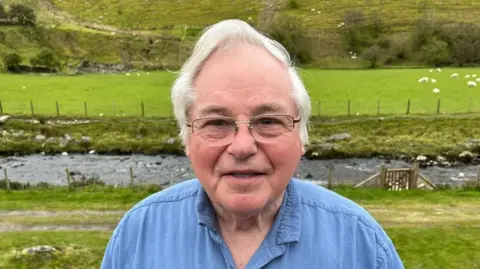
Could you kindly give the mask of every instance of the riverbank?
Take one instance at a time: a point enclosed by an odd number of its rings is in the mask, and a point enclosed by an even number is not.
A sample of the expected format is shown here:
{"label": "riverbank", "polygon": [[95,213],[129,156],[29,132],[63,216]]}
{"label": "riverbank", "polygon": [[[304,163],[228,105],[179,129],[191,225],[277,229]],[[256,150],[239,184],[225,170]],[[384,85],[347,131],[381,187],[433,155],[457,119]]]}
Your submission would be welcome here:
{"label": "riverbank", "polygon": [[[70,190],[65,187],[38,188],[11,192],[0,191],[0,264],[1,268],[50,268],[54,267],[83,268],[99,268],[104,251],[113,230],[125,212],[140,200],[157,191],[162,191],[159,187],[116,188],[112,186],[90,185]],[[447,189],[432,191],[415,190],[404,192],[394,192],[378,189],[356,189],[343,186],[333,188],[332,190],[358,203],[370,212],[385,229],[393,241],[406,268],[477,268],[480,261],[479,251],[480,243],[477,239],[480,235],[480,190],[455,190]],[[56,249],[52,254],[29,254],[21,251],[40,245],[45,245]]]}
{"label": "riverbank", "polygon": [[[357,117],[313,118],[310,130],[311,143],[307,147],[306,159],[358,158],[378,158],[402,160],[409,162],[419,161],[422,166],[435,165],[449,167],[458,163],[465,164],[479,164],[480,142],[480,127],[479,123],[480,115],[467,115],[414,117]],[[150,155],[165,154],[184,155],[183,145],[178,138],[178,129],[176,123],[170,118],[104,118],[100,117],[84,118],[22,118],[10,119],[0,125],[0,155],[4,156],[25,155],[41,153],[50,154],[72,153],[123,154],[143,154]]]}

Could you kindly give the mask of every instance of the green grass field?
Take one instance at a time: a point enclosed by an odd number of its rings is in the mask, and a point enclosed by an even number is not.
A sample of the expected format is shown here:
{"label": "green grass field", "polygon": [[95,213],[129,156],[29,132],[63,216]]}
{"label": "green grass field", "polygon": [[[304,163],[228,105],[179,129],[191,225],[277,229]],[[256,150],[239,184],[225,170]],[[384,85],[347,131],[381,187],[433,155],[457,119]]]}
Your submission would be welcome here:
{"label": "green grass field", "polygon": [[[348,114],[348,100],[350,100],[350,115],[376,115],[379,104],[380,114],[406,114],[408,99],[411,99],[410,114],[436,114],[438,99],[440,99],[440,113],[457,113],[480,112],[480,90],[467,87],[467,81],[476,79],[464,79],[465,74],[480,74],[480,69],[451,69],[430,73],[428,69],[343,70],[328,70],[308,69],[302,71],[303,79],[311,95],[313,115],[344,116]],[[148,73],[143,72],[133,72],[129,77],[125,74],[107,75],[63,76],[20,75],[0,74],[0,96],[4,113],[27,115],[31,113],[30,100],[34,103],[34,114],[56,115],[55,101],[59,101],[60,115],[84,115],[84,102],[87,102],[88,115],[99,115],[110,116],[119,115],[134,116],[141,115],[141,103],[144,102],[146,116],[171,116],[169,93],[175,75],[165,71]],[[438,84],[423,84],[418,82],[419,78],[425,76],[434,77]],[[450,75],[455,72],[459,73],[459,79],[451,79]],[[431,92],[436,87],[440,89],[440,93]]]}
{"label": "green grass field", "polygon": [[[31,231],[33,230],[0,232],[0,268],[99,268],[104,251],[111,234],[111,229],[115,227],[125,211],[142,199],[158,190],[153,188],[117,189],[111,187],[89,186],[70,191],[63,187],[17,191],[10,193],[0,190],[0,212],[15,210],[17,214],[1,216],[0,227],[9,227],[22,226],[25,230],[46,226],[62,226],[67,229],[73,225],[108,227],[107,231]],[[391,192],[378,189],[353,189],[349,187],[334,187],[334,191],[360,204],[372,214],[384,228],[393,241],[406,268],[422,268],[426,269],[449,268],[465,269],[476,268],[480,265],[479,242],[480,230],[478,224],[480,220],[480,192],[473,190],[454,190]],[[14,252],[36,245],[52,245],[63,252],[46,260],[40,256],[24,256]]]}

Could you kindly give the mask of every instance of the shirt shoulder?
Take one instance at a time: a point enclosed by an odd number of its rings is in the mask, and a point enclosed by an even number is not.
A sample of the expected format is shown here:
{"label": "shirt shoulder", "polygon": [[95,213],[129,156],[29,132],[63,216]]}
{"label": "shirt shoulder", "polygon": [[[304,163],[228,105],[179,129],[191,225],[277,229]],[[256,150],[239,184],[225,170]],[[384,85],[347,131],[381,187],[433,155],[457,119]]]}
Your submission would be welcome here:
{"label": "shirt shoulder", "polygon": [[[383,268],[382,265],[390,263],[397,263],[393,266],[384,268],[403,268],[399,259],[398,255],[391,239],[382,227],[373,217],[368,211],[358,204],[351,200],[341,195],[323,187],[307,181],[297,179],[293,179],[294,186],[299,196],[303,211],[312,212],[319,210],[323,212],[322,216],[330,216],[329,219],[334,219],[336,224],[347,221],[350,223],[342,223],[346,226],[353,225],[374,242],[372,251],[376,251],[377,263],[377,268]],[[313,223],[319,223],[326,220],[317,219]],[[306,214],[311,216],[316,214]]]}
{"label": "shirt shoulder", "polygon": [[201,185],[197,179],[190,179],[174,185],[155,193],[150,195],[139,202],[132,207],[127,213],[127,214],[135,211],[140,208],[145,207],[153,206],[164,203],[168,203],[180,201],[190,198],[196,197],[197,194]]}
{"label": "shirt shoulder", "polygon": [[335,192],[310,182],[297,179],[293,179],[294,183],[302,204],[312,208],[318,208],[329,212],[332,214],[343,214],[355,216],[362,219],[367,225],[376,226],[378,224],[368,212],[363,207],[351,200]]}

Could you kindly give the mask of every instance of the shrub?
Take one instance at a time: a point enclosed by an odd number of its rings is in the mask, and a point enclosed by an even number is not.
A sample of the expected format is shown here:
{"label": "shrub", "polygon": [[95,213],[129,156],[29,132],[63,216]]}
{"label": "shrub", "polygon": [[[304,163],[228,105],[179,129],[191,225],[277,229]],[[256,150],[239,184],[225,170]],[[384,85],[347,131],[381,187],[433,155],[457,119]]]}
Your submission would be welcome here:
{"label": "shrub", "polygon": [[449,49],[447,43],[434,37],[423,46],[422,45],[421,51],[423,58],[425,62],[431,65],[439,66],[449,64]]}
{"label": "shrub", "polygon": [[30,62],[32,66],[37,67],[46,67],[51,69],[55,69],[60,67],[61,65],[60,61],[55,55],[52,50],[51,50],[47,48],[43,48],[34,58],[30,59]]}
{"label": "shrub", "polygon": [[382,53],[382,52],[381,48],[377,45],[374,45],[362,52],[362,58],[363,58],[368,61],[369,65],[369,68],[375,68],[377,67],[381,57]]}
{"label": "shrub", "polygon": [[444,25],[442,29],[441,38],[449,45],[451,61],[461,66],[465,64],[472,63],[480,63],[480,54],[478,53],[480,50],[480,28],[474,24],[466,23],[458,23],[460,24]]}
{"label": "shrub", "polygon": [[284,46],[291,56],[294,61],[298,61],[300,63],[307,63],[311,61],[311,56],[309,52],[309,44],[306,32],[300,20],[296,17],[287,15],[283,15],[276,18],[269,26],[265,31],[270,37],[276,40]]}
{"label": "shrub", "polygon": [[297,0],[289,0],[288,3],[288,8],[293,9],[297,9],[299,8],[299,4]]}
{"label": "shrub", "polygon": [[18,71],[22,60],[21,56],[17,53],[15,52],[13,53],[9,53],[5,55],[4,54],[3,61],[4,65],[7,69],[8,70],[14,71]]}
{"label": "shrub", "polygon": [[10,4],[10,9],[8,15],[9,20],[15,23],[32,26],[35,25],[36,21],[36,16],[33,9],[30,7],[26,5],[20,4],[12,4],[11,6]]}
{"label": "shrub", "polygon": [[8,15],[6,11],[4,6],[3,5],[1,1],[0,4],[0,20],[4,20],[8,19]]}

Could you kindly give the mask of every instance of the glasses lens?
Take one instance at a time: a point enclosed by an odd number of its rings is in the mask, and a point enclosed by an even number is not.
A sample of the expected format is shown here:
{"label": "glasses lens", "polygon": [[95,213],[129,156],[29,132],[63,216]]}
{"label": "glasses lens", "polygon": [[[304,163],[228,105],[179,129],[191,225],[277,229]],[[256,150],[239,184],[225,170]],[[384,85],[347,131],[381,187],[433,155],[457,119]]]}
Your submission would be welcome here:
{"label": "glasses lens", "polygon": [[279,138],[289,134],[293,131],[294,127],[294,121],[293,117],[286,115],[263,115],[252,118],[252,132],[258,142],[266,143],[274,141]]}
{"label": "glasses lens", "polygon": [[197,135],[210,144],[215,145],[227,144],[233,136],[235,131],[235,124],[234,120],[229,118],[216,117],[214,118],[208,118],[198,119],[193,122],[193,131],[195,135]]}

